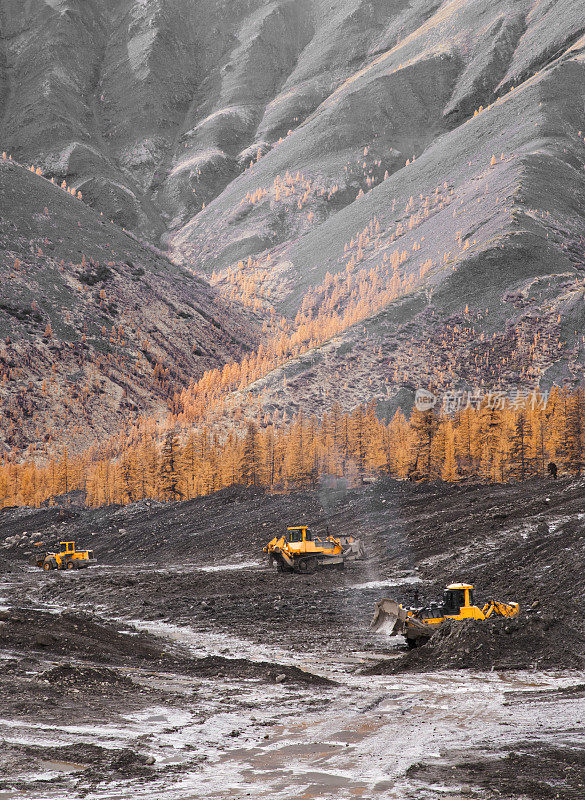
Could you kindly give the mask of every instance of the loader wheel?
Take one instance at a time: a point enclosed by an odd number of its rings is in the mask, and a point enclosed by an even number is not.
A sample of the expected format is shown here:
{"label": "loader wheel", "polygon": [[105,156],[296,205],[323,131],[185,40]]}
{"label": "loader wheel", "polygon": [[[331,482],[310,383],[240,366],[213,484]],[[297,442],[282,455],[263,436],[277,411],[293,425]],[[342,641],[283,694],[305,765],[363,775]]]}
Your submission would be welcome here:
{"label": "loader wheel", "polygon": [[303,574],[312,574],[316,571],[317,567],[317,560],[314,558],[304,558],[299,561],[298,567],[298,571]]}
{"label": "loader wheel", "polygon": [[75,565],[73,561],[71,560],[69,560],[66,564],[66,568],[67,570],[71,570],[75,568]]}
{"label": "loader wheel", "polygon": [[52,563],[49,561],[47,561],[43,563],[43,569],[46,571],[48,571],[52,569]]}

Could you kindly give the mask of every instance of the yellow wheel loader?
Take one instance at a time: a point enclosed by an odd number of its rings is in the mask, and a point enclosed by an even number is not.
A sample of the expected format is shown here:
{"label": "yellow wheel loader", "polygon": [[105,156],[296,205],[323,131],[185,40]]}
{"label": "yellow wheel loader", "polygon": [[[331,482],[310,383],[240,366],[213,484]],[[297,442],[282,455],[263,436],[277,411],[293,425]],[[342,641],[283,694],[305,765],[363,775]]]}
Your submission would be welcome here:
{"label": "yellow wheel loader", "polygon": [[321,537],[314,535],[307,526],[294,526],[288,528],[286,533],[279,537],[275,537],[263,548],[263,552],[267,553],[270,565],[276,564],[277,571],[310,574],[314,573],[318,568],[331,566],[343,570],[346,561],[356,560],[365,557],[365,552],[360,540],[350,536],[335,537],[328,535]]}
{"label": "yellow wheel loader", "polygon": [[409,609],[390,599],[384,599],[376,603],[374,615],[371,625],[372,630],[393,635],[404,635],[410,649],[424,644],[446,620],[484,620],[494,617],[516,617],[519,613],[519,605],[515,602],[505,603],[493,600],[486,603],[481,607],[474,605],[473,593],[474,585],[461,583],[448,585],[444,591],[442,604],[432,603],[427,607],[419,609]]}
{"label": "yellow wheel loader", "polygon": [[[46,571],[55,569],[66,570],[79,569],[84,568],[96,563],[93,550],[76,550],[74,541],[60,542],[62,550],[58,552],[48,552],[44,554],[40,554],[34,559],[34,564]],[[36,548],[42,546],[42,543],[35,543]]]}

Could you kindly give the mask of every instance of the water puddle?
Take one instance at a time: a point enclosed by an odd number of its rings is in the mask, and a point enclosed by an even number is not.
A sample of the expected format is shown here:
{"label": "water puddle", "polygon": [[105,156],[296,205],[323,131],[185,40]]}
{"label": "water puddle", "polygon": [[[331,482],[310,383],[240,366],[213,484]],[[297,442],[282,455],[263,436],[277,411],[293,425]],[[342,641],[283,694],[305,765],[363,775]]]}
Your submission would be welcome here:
{"label": "water puddle", "polygon": [[199,571],[211,573],[216,572],[241,570],[247,568],[257,568],[265,566],[265,563],[258,561],[244,561],[237,564],[231,563],[208,566],[200,566],[195,568]]}
{"label": "water puddle", "polygon": [[353,584],[346,588],[355,589],[368,589],[379,588],[381,589],[421,583],[421,579],[416,576],[408,576],[400,579],[385,579],[361,583],[357,584]]}
{"label": "water puddle", "polygon": [[53,776],[50,774],[68,774],[80,771],[88,768],[88,764],[83,764],[61,761],[42,761],[39,763],[49,771],[50,775],[44,774],[42,776],[43,780],[48,778]]}

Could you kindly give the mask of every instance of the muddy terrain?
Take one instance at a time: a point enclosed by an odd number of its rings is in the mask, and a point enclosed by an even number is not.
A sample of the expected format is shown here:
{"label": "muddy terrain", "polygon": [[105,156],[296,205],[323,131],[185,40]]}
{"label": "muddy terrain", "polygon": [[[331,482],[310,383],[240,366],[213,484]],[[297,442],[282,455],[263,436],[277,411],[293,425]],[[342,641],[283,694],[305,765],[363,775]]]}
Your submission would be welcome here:
{"label": "muddy terrain", "polygon": [[[0,798],[131,798],[245,798],[460,798],[576,799],[585,796],[585,759],[583,742],[585,631],[583,622],[585,523],[585,482],[535,482],[517,486],[425,486],[383,481],[354,491],[338,486],[285,496],[241,489],[175,505],[144,503],[89,511],[72,495],[55,508],[5,510],[0,515],[0,757]],[[456,579],[474,582],[480,603],[491,598],[520,602],[520,619],[450,625],[420,649],[408,652],[402,640],[368,631],[375,601],[385,596],[410,604],[438,598],[444,585]],[[305,521],[317,530],[360,535],[366,546],[367,560],[313,575],[278,574],[269,568],[260,549],[278,530]],[[37,541],[49,549],[67,538],[94,549],[99,564],[86,570],[44,573],[28,565]]]}

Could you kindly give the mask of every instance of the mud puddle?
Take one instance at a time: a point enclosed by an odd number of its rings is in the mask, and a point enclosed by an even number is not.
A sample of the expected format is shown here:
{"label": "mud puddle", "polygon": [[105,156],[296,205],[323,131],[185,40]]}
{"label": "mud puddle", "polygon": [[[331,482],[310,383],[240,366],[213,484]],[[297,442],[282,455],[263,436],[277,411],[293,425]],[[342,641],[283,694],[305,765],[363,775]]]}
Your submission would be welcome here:
{"label": "mud puddle", "polygon": [[[139,630],[154,634],[185,646],[194,657],[202,658],[209,655],[218,655],[229,659],[244,658],[252,661],[294,666],[309,672],[335,680],[341,678],[345,681],[348,665],[363,666],[387,657],[386,653],[371,652],[336,654],[333,661],[321,651],[308,647],[305,652],[296,652],[269,644],[257,644],[234,635],[198,630],[185,626],[175,626],[167,623],[143,622],[134,620],[130,622]],[[400,644],[395,640],[396,645]]]}

